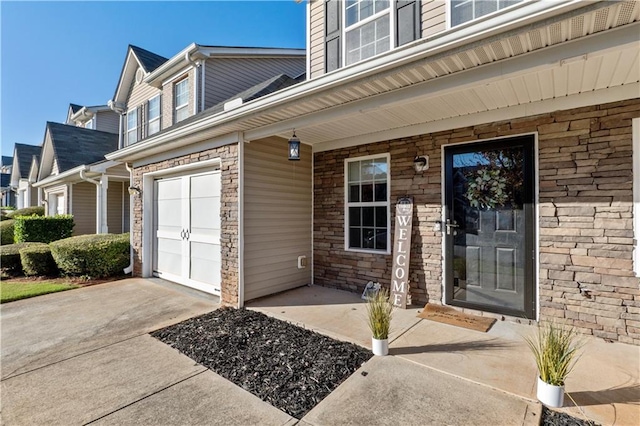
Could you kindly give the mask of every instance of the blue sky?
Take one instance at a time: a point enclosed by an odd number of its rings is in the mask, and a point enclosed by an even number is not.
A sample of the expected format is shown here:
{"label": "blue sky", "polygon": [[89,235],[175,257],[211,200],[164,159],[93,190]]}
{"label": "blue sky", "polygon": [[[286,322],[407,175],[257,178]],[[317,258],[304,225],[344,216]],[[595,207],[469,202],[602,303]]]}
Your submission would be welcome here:
{"label": "blue sky", "polygon": [[0,125],[1,129],[2,155],[12,155],[14,142],[41,145],[46,121],[64,122],[69,103],[88,105],[106,104],[113,96],[129,43],[170,58],[192,42],[209,45],[305,48],[305,2],[297,3],[292,0],[268,1],[134,2],[10,2],[2,0],[0,4],[1,74]]}

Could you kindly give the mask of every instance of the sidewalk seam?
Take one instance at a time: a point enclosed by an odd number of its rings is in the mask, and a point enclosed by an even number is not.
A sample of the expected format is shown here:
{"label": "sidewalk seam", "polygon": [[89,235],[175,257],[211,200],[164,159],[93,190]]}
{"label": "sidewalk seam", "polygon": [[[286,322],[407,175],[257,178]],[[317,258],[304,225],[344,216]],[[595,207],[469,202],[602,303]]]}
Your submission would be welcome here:
{"label": "sidewalk seam", "polygon": [[168,385],[149,394],[137,399],[114,410],[98,417],[94,419],[83,424],[83,426],[89,425],[98,421],[115,413],[131,406],[135,404],[159,393],[194,377],[210,370],[206,369],[201,371],[200,371],[181,379],[174,383]]}

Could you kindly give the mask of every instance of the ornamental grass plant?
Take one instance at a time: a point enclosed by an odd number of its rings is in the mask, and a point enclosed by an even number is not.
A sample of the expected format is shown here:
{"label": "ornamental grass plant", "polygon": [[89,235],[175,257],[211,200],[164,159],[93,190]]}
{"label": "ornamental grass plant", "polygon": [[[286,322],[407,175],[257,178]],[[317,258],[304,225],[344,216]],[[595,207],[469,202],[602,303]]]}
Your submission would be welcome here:
{"label": "ornamental grass plant", "polygon": [[574,328],[570,327],[564,327],[560,325],[550,322],[543,326],[538,326],[537,334],[532,337],[526,337],[525,340],[532,351],[537,365],[540,379],[546,383],[555,386],[564,386],[567,377],[573,368],[578,358],[578,354],[579,350],[582,346],[582,342],[576,340],[576,332]]}
{"label": "ornamental grass plant", "polygon": [[382,288],[372,296],[367,299],[366,307],[368,318],[368,324],[374,339],[381,340],[388,339],[392,315],[394,307],[389,298],[389,290]]}

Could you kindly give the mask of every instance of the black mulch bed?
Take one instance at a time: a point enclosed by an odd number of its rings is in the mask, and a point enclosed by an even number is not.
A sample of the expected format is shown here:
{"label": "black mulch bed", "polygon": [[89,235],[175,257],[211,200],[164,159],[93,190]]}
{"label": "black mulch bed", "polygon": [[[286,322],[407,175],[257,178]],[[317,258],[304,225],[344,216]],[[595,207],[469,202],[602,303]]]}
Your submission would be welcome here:
{"label": "black mulch bed", "polygon": [[599,425],[591,421],[587,421],[580,419],[576,418],[565,413],[554,411],[544,406],[543,405],[542,412],[542,417],[541,426],[597,426]]}
{"label": "black mulch bed", "polygon": [[369,351],[351,343],[341,342],[251,310],[222,308],[215,311],[151,333],[154,337],[178,350],[194,360],[288,414],[300,419],[373,355]]}

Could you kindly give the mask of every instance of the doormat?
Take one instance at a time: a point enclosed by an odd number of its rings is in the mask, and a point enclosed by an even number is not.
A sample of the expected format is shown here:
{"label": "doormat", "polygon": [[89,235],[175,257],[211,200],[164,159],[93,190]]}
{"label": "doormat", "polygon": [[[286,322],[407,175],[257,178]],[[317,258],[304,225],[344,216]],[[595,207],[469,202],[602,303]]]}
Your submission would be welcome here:
{"label": "doormat", "polygon": [[475,316],[460,312],[450,307],[431,304],[426,304],[424,308],[418,317],[438,322],[483,332],[487,332],[496,321],[496,319],[484,317]]}

